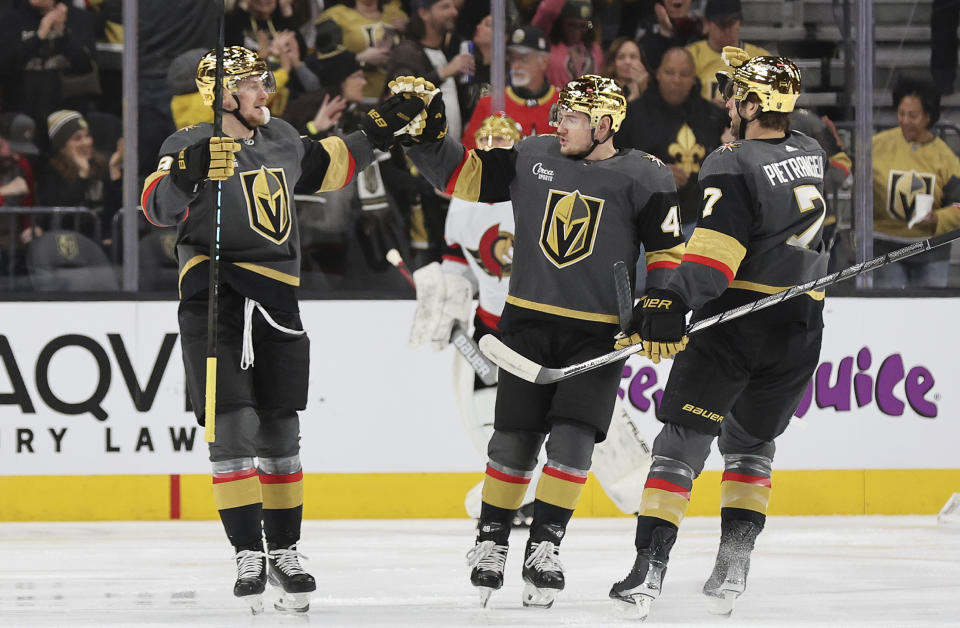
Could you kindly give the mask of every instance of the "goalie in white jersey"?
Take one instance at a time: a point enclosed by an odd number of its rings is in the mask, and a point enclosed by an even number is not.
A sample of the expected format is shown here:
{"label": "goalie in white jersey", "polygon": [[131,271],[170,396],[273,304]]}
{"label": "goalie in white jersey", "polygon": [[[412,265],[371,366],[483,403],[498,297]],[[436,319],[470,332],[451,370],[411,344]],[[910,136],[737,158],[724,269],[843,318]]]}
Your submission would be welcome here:
{"label": "goalie in white jersey", "polygon": [[[454,197],[450,202],[444,234],[447,247],[442,262],[428,265],[415,272],[418,304],[410,339],[411,346],[430,344],[439,351],[448,345],[454,320],[466,327],[472,305],[472,294],[477,293],[478,305],[474,313],[473,339],[478,340],[485,334],[500,335],[498,325],[507,297],[513,257],[514,220],[512,203],[508,201],[494,203],[470,202]],[[609,496],[624,513],[635,513],[639,506],[643,480],[650,463],[649,448],[618,400],[607,440],[595,449],[593,471]],[[466,431],[478,452],[484,457],[493,431],[496,387],[484,384],[460,353],[454,353],[453,378],[458,409]],[[522,138],[522,127],[505,113],[486,117],[475,134],[477,149],[510,148]],[[545,459],[543,452],[514,521],[514,525],[530,525],[537,483]],[[482,480],[466,494],[465,507],[469,517],[480,518]]]}

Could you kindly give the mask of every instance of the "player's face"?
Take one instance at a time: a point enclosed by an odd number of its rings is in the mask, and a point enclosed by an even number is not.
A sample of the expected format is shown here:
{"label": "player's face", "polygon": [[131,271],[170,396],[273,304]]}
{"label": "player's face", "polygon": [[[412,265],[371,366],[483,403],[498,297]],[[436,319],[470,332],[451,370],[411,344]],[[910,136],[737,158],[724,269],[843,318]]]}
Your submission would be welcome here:
{"label": "player's face", "polygon": [[[239,112],[248,123],[255,126],[264,124],[268,121],[261,107],[265,106],[269,95],[259,77],[248,77],[239,81],[237,86],[236,99],[239,103]],[[231,94],[224,93],[224,109],[228,111],[238,108]]]}
{"label": "player's face", "polygon": [[367,82],[363,70],[358,70],[346,78],[341,84],[341,94],[347,102],[359,102],[363,97],[363,91]]}
{"label": "player's face", "polygon": [[741,113],[745,114],[748,119],[753,119],[758,111],[760,105],[755,102],[743,101],[738,101],[731,95],[725,102],[725,106],[729,113],[731,124],[731,131],[734,137],[738,139],[745,139],[739,136],[742,117]]}
{"label": "player's face", "polygon": [[924,111],[921,101],[916,96],[908,95],[902,98],[898,106],[897,114],[898,124],[906,141],[911,142],[918,142],[927,135],[930,118]]}
{"label": "player's face", "polygon": [[565,111],[561,110],[558,114],[560,118],[557,127],[557,133],[559,137],[561,148],[561,153],[565,155],[577,155],[589,149],[593,141],[589,117],[584,113],[576,111]]}

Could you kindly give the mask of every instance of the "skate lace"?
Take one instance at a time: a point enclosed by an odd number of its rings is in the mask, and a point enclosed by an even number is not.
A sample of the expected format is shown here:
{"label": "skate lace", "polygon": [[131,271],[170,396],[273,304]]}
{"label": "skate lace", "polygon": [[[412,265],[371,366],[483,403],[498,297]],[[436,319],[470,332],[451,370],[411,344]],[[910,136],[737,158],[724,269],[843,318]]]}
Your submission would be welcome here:
{"label": "skate lace", "polygon": [[261,551],[249,550],[238,551],[236,555],[238,574],[238,579],[256,578],[261,575],[263,568],[263,564],[262,559],[266,557],[265,553]]}
{"label": "skate lace", "polygon": [[497,545],[493,540],[487,540],[478,543],[467,552],[466,556],[469,567],[477,567],[482,570],[503,570],[507,554],[508,547],[504,545]]}
{"label": "skate lace", "polygon": [[296,551],[296,545],[293,545],[288,548],[278,548],[269,552],[270,557],[274,562],[277,568],[281,569],[288,576],[304,574],[308,573],[300,565],[299,559],[309,559],[306,555]]}
{"label": "skate lace", "polygon": [[530,567],[542,572],[562,572],[563,568],[558,556],[557,549],[554,543],[547,541],[534,543],[535,548],[527,558],[524,563],[525,567]]}

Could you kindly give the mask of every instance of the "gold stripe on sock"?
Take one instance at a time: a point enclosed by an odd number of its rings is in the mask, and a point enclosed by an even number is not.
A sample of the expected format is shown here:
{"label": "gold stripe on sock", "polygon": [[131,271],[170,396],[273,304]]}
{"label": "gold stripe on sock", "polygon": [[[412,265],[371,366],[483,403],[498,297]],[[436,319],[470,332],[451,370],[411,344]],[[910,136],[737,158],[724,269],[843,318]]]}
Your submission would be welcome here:
{"label": "gold stripe on sock", "polygon": [[674,492],[653,488],[645,488],[643,492],[639,515],[659,518],[670,522],[679,527],[689,505],[689,500]]}
{"label": "gold stripe on sock", "polygon": [[263,499],[263,507],[267,509],[287,509],[303,505],[303,481],[296,481],[296,482],[277,484],[262,484],[261,488]]}
{"label": "gold stripe on sock", "polygon": [[580,482],[574,482],[554,476],[544,472],[540,477],[536,491],[536,499],[565,509],[574,510],[580,498],[584,485]]}
{"label": "gold stripe on sock", "polygon": [[766,515],[771,488],[757,485],[733,481],[721,481],[721,507],[726,507],[750,510]]}
{"label": "gold stripe on sock", "polygon": [[486,475],[484,481],[482,492],[482,500],[490,505],[505,509],[518,509],[522,504],[524,496],[528,487],[528,483],[520,483],[508,482],[495,478],[490,475]]}

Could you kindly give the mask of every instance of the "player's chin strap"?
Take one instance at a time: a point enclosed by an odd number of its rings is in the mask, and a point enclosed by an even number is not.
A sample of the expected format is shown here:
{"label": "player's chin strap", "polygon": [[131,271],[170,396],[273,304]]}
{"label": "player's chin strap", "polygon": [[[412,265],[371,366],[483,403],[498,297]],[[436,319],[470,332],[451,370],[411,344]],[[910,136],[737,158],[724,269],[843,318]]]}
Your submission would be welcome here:
{"label": "player's chin strap", "polygon": [[757,114],[752,118],[745,118],[741,113],[740,107],[743,102],[739,101],[737,103],[737,112],[741,119],[739,127],[739,139],[746,139],[746,130],[748,123],[756,120],[759,115],[760,111],[758,108]]}
{"label": "player's chin strap", "polygon": [[591,127],[591,137],[592,143],[590,147],[585,151],[575,155],[570,155],[569,158],[575,161],[585,160],[593,151],[596,147],[610,139],[613,135],[612,128],[608,136],[608,137],[601,141],[596,139],[595,135],[596,131],[595,127]]}
{"label": "player's chin strap", "polygon": [[241,369],[245,370],[254,365],[254,352],[252,336],[252,321],[254,310],[259,310],[265,320],[274,328],[284,333],[292,335],[302,335],[307,332],[304,330],[296,330],[287,328],[275,322],[263,306],[255,300],[249,298],[245,298],[244,311],[244,319],[242,339]]}
{"label": "player's chin strap", "polygon": [[[255,131],[256,127],[250,124],[243,116],[240,112],[240,104],[239,100],[235,94],[231,94],[237,106],[234,110],[223,110],[232,115],[246,128],[251,131]],[[258,108],[263,112],[265,119],[264,124],[268,123],[271,118],[271,114],[269,110],[265,105]]]}

